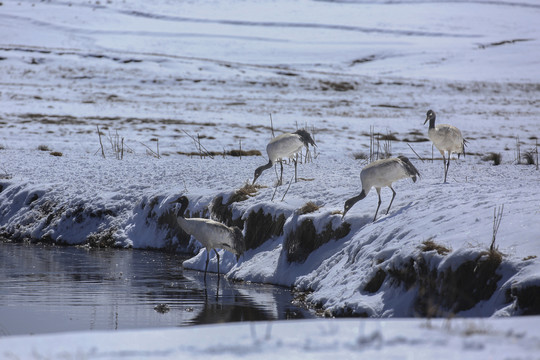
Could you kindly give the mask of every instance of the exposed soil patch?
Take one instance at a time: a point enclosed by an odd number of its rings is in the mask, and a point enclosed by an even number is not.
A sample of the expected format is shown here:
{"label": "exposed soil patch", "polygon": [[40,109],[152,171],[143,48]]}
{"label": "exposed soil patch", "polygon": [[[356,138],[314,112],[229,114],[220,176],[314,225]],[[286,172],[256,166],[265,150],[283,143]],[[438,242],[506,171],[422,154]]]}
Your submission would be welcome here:
{"label": "exposed soil patch", "polygon": [[283,234],[283,229],[286,219],[283,213],[277,216],[273,216],[270,214],[265,214],[261,208],[257,212],[251,211],[245,223],[246,228],[244,240],[245,239],[246,250],[257,248],[265,242],[273,237],[279,236]]}
{"label": "exposed soil patch", "polygon": [[322,233],[317,233],[313,220],[308,218],[298,225],[296,229],[288,234],[285,240],[284,247],[287,254],[287,260],[290,262],[304,262],[310,254],[324,244],[332,240],[337,240],[346,236],[350,231],[350,224],[345,222],[341,224],[338,228],[333,229],[332,225],[332,221],[328,221]]}
{"label": "exposed soil patch", "polygon": [[514,288],[507,293],[507,301],[510,302],[514,300],[512,299],[517,299],[517,305],[520,310],[522,315],[536,315],[540,314],[540,286],[531,286],[523,288],[519,287]]}
{"label": "exposed soil patch", "polygon": [[[497,271],[502,261],[502,255],[497,250],[490,252],[483,252],[474,260],[464,262],[454,269],[449,268],[443,271],[439,271],[435,268],[430,268],[425,256],[420,255],[416,258],[410,258],[407,262],[385,269],[378,269],[364,287],[364,291],[368,293],[377,293],[385,282],[391,286],[403,286],[407,292],[415,289],[417,293],[414,302],[414,310],[417,316],[425,317],[444,316],[450,316],[458,312],[467,310],[472,308],[481,301],[490,299],[497,288],[497,283],[503,277]],[[445,254],[450,250],[427,240],[422,246],[424,252],[435,251],[439,254]],[[539,309],[538,302],[528,294],[522,295],[524,309]]]}

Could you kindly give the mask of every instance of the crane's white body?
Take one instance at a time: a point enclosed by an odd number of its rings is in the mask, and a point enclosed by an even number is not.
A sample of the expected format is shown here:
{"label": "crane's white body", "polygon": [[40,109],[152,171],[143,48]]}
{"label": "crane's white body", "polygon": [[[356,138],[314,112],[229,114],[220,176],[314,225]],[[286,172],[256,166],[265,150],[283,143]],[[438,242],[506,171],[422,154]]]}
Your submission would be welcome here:
{"label": "crane's white body", "polygon": [[272,139],[267,145],[266,149],[268,156],[270,162],[275,163],[276,161],[292,157],[301,151],[304,146],[304,143],[299,135],[294,133],[286,133],[278,136]]}
{"label": "crane's white body", "polygon": [[302,129],[292,133],[284,133],[272,139],[267,145],[266,149],[269,160],[267,164],[259,167],[255,170],[254,177],[252,184],[254,184],[257,179],[262,173],[264,171],[272,167],[275,163],[279,161],[281,166],[281,173],[278,185],[282,183],[283,167],[281,160],[288,158],[294,158],[295,174],[295,181],[297,181],[297,162],[294,156],[300,152],[304,146],[308,148],[309,144],[316,146],[314,141],[309,133]]}
{"label": "crane's white body", "polygon": [[221,248],[235,253],[233,246],[234,243],[232,239],[233,233],[232,229],[225,225],[214,220],[201,218],[189,218],[177,217],[177,221],[180,227],[187,233],[192,236],[206,248],[209,253],[211,249]]}
{"label": "crane's white body", "polygon": [[181,207],[176,214],[178,224],[185,232],[193,237],[205,247],[207,251],[207,255],[205,268],[204,279],[206,282],[206,276],[209,260],[209,253],[213,248],[217,258],[217,267],[219,276],[219,263],[220,261],[219,254],[216,249],[220,248],[231,252],[237,255],[237,259],[245,251],[245,246],[241,230],[236,227],[229,227],[219,222],[210,219],[200,218],[185,218],[184,213],[189,203],[188,197],[182,196],[171,203],[180,203]]}
{"label": "crane's white body", "polygon": [[360,176],[362,184],[362,188],[366,195],[367,195],[372,187],[375,187],[378,193],[382,187],[391,187],[393,182],[401,179],[413,177],[413,175],[408,170],[404,162],[398,158],[391,158],[387,159],[383,159],[375,161],[369,164],[362,169]]}
{"label": "crane's white body", "polygon": [[376,189],[378,196],[378,204],[373,221],[375,222],[381,202],[380,192],[382,187],[389,187],[393,193],[392,199],[386,212],[387,215],[397,192],[391,186],[396,181],[406,178],[412,178],[415,183],[418,175],[420,175],[418,171],[405,156],[400,156],[395,158],[383,159],[372,162],[363,168],[360,174],[362,185],[362,190],[360,194],[346,201],[343,216],[344,217],[348,210],[358,201],[364,199],[373,187]]}
{"label": "crane's white body", "polygon": [[[460,154],[465,154],[465,141],[460,130],[456,127],[448,124],[443,124],[435,125],[436,115],[432,110],[428,110],[424,124],[429,121],[428,135],[434,146],[438,149],[442,156],[444,169],[444,182],[446,183],[448,169],[450,164],[450,158],[452,153],[457,153],[459,158]],[[445,153],[447,153],[447,160],[445,154]]]}
{"label": "crane's white body", "polygon": [[460,130],[454,126],[447,124],[440,124],[428,130],[428,136],[435,146],[440,152],[444,156],[446,151],[448,153],[448,157],[450,157],[451,153],[455,153],[460,154],[464,153],[464,140]]}

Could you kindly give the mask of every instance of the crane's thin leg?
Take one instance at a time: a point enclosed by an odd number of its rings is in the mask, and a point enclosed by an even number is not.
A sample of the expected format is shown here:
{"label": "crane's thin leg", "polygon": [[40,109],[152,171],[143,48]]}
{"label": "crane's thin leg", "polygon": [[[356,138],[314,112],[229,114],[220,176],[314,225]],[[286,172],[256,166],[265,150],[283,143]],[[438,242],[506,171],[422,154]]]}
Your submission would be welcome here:
{"label": "crane's thin leg", "polygon": [[446,159],[444,153],[445,152],[441,152],[443,159],[444,176],[444,183],[446,183],[447,170],[446,163]]}
{"label": "crane's thin leg", "polygon": [[386,212],[386,214],[388,214],[391,206],[396,194],[395,190],[390,186],[388,187],[392,190],[393,194],[390,204]]}
{"label": "crane's thin leg", "polygon": [[215,249],[213,250],[215,251],[217,258],[217,268],[218,280],[219,278],[220,271],[219,268],[220,258],[217,250]]}
{"label": "crane's thin leg", "polygon": [[206,277],[207,269],[209,261],[209,251],[207,248],[207,256],[205,268],[204,277],[204,281],[206,284]]}
{"label": "crane's thin leg", "polygon": [[449,152],[448,151],[448,156],[446,168],[445,175],[445,184],[446,182],[447,174],[449,167],[450,161],[450,157],[451,153]]}
{"label": "crane's thin leg", "polygon": [[[295,175],[295,183],[297,183],[297,159],[294,159]],[[296,156],[298,157],[298,153]]]}
{"label": "crane's thin leg", "polygon": [[380,188],[376,188],[376,190],[378,194],[378,204],[375,215],[373,221],[374,222],[375,222],[377,215],[378,211],[382,201],[381,199],[380,192]]}
{"label": "crane's thin leg", "polygon": [[281,168],[280,179],[278,184],[281,185],[282,185],[283,169],[283,160],[281,160],[280,163]]}

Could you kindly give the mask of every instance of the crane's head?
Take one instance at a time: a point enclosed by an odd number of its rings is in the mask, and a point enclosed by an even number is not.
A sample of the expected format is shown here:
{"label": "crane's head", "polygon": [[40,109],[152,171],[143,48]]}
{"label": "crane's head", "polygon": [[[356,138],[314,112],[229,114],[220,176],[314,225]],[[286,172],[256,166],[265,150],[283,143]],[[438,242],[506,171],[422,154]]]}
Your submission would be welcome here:
{"label": "crane's head", "polygon": [[359,195],[349,199],[345,202],[344,209],[343,213],[342,218],[343,219],[348,211],[359,201],[366,197],[366,193],[363,189],[362,191]]}
{"label": "crane's head", "polygon": [[259,176],[262,174],[263,170],[260,166],[259,168],[256,169],[254,173],[254,179],[253,177],[252,185],[254,185]]}
{"label": "crane's head", "polygon": [[345,203],[343,212],[342,219],[344,218],[346,214],[355,203],[355,202],[351,201],[354,199],[348,199]]}
{"label": "crane's head", "polygon": [[429,121],[435,120],[436,116],[433,110],[428,110],[426,115],[426,119],[424,123],[424,125]]}
{"label": "crane's head", "polygon": [[173,203],[175,207],[178,202],[181,206],[179,211],[178,212],[177,216],[179,216],[183,217],[184,215],[184,213],[188,206],[189,202],[188,198],[186,196],[182,196],[178,198],[177,199],[170,202],[172,205]]}

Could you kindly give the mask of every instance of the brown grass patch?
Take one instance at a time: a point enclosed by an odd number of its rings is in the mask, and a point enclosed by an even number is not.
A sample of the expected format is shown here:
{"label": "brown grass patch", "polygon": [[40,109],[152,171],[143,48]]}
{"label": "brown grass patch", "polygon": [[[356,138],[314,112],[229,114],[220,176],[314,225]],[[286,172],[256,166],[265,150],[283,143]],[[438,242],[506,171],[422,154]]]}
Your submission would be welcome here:
{"label": "brown grass patch", "polygon": [[214,151],[202,152],[202,153],[195,151],[189,152],[177,151],[176,153],[180,155],[184,155],[192,157],[195,156],[204,156],[202,157],[211,156],[231,156],[235,157],[248,156],[262,156],[261,152],[258,150],[232,150],[228,151],[220,152]]}
{"label": "brown grass patch", "polygon": [[320,209],[322,207],[310,201],[305,204],[299,209],[299,213],[302,215],[314,212]]}
{"label": "brown grass patch", "polygon": [[225,152],[226,155],[235,156],[233,157],[250,156],[260,156],[262,155],[260,151],[258,150],[242,150],[234,149],[236,150],[232,150]]}
{"label": "brown grass patch", "polygon": [[239,202],[244,201],[251,197],[255,196],[258,190],[262,188],[264,188],[264,186],[257,184],[253,184],[245,183],[243,187],[235,191],[235,192],[229,199],[227,203],[227,205],[229,205],[235,202]]}
{"label": "brown grass patch", "polygon": [[446,255],[451,252],[451,249],[445,247],[439,244],[435,243],[432,239],[428,239],[423,242],[421,248],[420,246],[421,251],[426,252],[435,251],[440,255]]}
{"label": "brown grass patch", "polygon": [[353,90],[355,89],[354,85],[351,83],[343,81],[342,82],[324,81],[320,81],[322,89],[322,90],[326,90],[331,89],[335,91],[339,91],[341,92]]}

